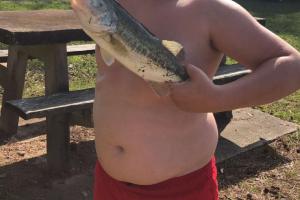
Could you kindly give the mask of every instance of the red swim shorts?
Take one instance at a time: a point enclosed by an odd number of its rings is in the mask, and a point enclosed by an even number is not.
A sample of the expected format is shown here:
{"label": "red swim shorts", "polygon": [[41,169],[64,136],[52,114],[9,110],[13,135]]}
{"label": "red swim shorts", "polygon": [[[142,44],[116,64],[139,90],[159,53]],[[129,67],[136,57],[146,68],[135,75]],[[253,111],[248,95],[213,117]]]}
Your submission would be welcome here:
{"label": "red swim shorts", "polygon": [[182,176],[169,179],[165,181],[156,184],[150,185],[137,185],[115,180],[104,171],[99,162],[97,162],[95,170],[94,199],[95,200],[218,200],[218,195],[217,172],[215,162],[215,158],[213,158],[207,165],[202,168],[198,170]]}

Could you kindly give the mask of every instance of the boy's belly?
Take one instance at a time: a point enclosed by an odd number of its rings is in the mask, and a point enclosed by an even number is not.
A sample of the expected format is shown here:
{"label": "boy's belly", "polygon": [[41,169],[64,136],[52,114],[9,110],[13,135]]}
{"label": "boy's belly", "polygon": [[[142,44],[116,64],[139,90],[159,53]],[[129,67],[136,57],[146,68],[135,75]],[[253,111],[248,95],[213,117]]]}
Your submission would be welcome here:
{"label": "boy's belly", "polygon": [[166,98],[157,98],[143,83],[138,81],[139,86],[126,88],[128,85],[121,80],[117,83],[108,79],[96,84],[96,97],[94,105],[94,121],[96,136],[95,144],[98,158],[105,171],[114,178],[121,181],[130,182],[135,184],[146,185],[154,184],[174,177],[183,175],[196,170],[207,164],[213,155],[217,144],[217,130],[214,118],[212,114],[203,114],[187,113],[177,109],[170,99]]}

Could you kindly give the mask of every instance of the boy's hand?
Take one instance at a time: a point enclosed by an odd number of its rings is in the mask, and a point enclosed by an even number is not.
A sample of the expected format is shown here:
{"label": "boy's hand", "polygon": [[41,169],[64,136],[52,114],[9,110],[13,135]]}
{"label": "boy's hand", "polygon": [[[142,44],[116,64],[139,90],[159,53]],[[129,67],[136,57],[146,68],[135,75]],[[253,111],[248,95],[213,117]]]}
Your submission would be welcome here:
{"label": "boy's hand", "polygon": [[212,110],[215,106],[217,101],[218,96],[217,94],[218,88],[209,78],[202,70],[190,64],[186,66],[187,72],[191,78],[185,82],[181,83],[176,83],[171,85],[171,89],[170,96],[176,105],[181,109],[185,111],[192,112],[212,112]]}

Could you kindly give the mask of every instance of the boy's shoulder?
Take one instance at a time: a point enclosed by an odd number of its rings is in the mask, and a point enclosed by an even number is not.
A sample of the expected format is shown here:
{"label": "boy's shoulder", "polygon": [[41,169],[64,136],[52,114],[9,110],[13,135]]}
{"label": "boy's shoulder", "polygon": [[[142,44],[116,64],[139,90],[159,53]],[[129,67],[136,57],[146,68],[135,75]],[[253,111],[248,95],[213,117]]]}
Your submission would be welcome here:
{"label": "boy's shoulder", "polygon": [[224,14],[230,14],[227,12],[232,12],[241,10],[242,9],[243,9],[239,4],[231,0],[179,0],[177,5],[181,7],[184,7],[188,9],[196,9],[199,11],[203,11],[199,14],[213,15],[217,15],[216,16]]}

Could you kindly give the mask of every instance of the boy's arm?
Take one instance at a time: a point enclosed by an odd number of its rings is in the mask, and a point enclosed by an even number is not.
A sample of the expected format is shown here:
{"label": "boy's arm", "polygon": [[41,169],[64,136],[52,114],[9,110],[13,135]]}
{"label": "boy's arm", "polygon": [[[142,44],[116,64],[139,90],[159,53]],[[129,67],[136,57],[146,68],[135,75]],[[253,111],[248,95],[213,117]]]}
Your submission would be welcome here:
{"label": "boy's arm", "polygon": [[184,110],[194,112],[216,112],[268,103],[279,99],[295,91],[300,88],[300,54],[291,46],[274,34],[257,23],[255,19],[246,11],[241,7],[232,1],[216,0],[212,0],[210,6],[211,14],[208,18],[211,25],[211,39],[213,47],[218,50],[233,58],[243,65],[249,68],[253,71],[250,75],[244,77],[234,82],[221,86],[217,86],[212,83],[200,69],[189,65],[187,69],[192,79],[185,83],[173,86],[171,93],[171,97],[178,106]]}

